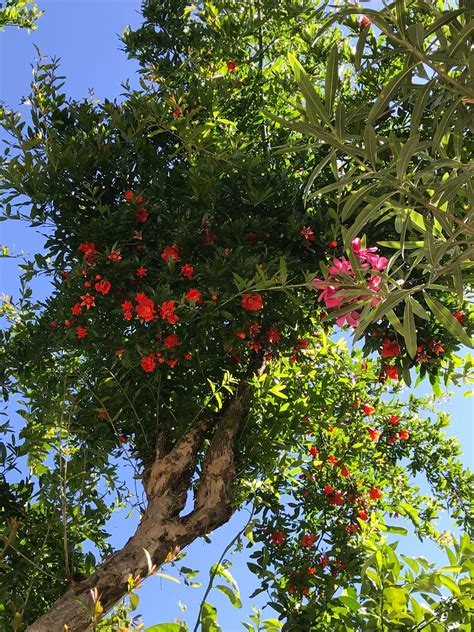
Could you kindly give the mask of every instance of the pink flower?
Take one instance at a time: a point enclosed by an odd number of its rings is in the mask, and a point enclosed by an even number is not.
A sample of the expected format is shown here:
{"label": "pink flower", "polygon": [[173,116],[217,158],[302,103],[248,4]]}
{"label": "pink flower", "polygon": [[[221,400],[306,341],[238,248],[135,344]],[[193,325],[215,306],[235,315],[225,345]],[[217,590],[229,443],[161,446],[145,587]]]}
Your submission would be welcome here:
{"label": "pink flower", "polygon": [[360,315],[357,311],[352,311],[343,315],[336,319],[337,326],[343,326],[347,322],[348,326],[356,327],[359,325],[360,319]]}
{"label": "pink flower", "polygon": [[333,260],[333,265],[328,268],[329,275],[336,276],[340,274],[345,274],[347,275],[353,272],[351,263],[343,257],[341,259],[335,258]]}

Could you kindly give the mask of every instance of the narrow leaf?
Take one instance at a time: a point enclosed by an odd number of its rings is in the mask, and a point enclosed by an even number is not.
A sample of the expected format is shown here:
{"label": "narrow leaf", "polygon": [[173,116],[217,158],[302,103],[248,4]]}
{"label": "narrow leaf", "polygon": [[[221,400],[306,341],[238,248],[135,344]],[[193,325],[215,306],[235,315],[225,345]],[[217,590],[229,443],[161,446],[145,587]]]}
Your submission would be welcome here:
{"label": "narrow leaf", "polygon": [[432,297],[426,292],[424,292],[425,300],[429,308],[440,323],[461,342],[468,347],[472,347],[472,342],[465,330],[458,321],[448,309],[438,301]]}

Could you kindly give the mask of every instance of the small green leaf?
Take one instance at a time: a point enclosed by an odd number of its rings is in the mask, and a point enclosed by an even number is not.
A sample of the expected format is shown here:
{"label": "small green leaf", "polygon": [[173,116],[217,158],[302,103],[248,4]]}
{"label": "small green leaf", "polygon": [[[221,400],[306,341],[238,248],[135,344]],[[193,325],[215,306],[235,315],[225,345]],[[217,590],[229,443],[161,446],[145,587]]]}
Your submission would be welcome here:
{"label": "small green leaf", "polygon": [[405,300],[404,318],[403,325],[405,343],[410,357],[414,358],[416,354],[417,348],[417,335],[415,322],[411,303],[409,300]]}
{"label": "small green leaf", "polygon": [[332,112],[338,83],[338,51],[337,46],[335,43],[331,49],[329,56],[326,70],[325,93],[325,98],[326,106],[329,112]]}

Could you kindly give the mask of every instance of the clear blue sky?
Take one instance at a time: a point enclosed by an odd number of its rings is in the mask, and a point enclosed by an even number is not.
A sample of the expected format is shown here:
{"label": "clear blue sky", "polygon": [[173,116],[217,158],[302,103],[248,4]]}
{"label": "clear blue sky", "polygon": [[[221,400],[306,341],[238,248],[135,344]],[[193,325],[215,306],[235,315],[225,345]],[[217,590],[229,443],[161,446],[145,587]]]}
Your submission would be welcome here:
{"label": "clear blue sky", "polygon": [[[0,34],[0,99],[27,115],[27,107],[20,105],[21,96],[27,94],[35,55],[34,43],[43,54],[61,57],[61,74],[66,76],[65,91],[73,98],[85,97],[92,88],[97,99],[120,97],[122,82],[129,77],[136,86],[136,63],[127,60],[119,48],[118,36],[127,24],[137,26],[140,22],[140,0],[40,0],[40,7],[45,10],[37,31],[33,33],[12,29]],[[219,558],[222,551],[246,521],[247,515],[242,512],[212,536],[212,546],[200,540],[192,546],[183,564],[201,571],[194,581],[202,581],[203,587],[199,589],[178,585],[166,579],[151,578],[139,592],[141,600],[139,610],[146,625],[173,620],[180,615],[179,600],[188,606],[185,618],[189,625],[194,624],[197,608],[208,580],[208,568]],[[232,571],[239,584],[242,595],[243,609],[239,611],[231,607],[224,596],[214,590],[209,599],[218,609],[219,621],[225,632],[235,632],[245,629],[239,622],[251,613],[251,604],[248,596],[258,586],[255,577],[247,570],[245,553],[236,557]],[[450,433],[460,438],[465,450],[464,462],[472,467],[474,435],[472,399],[463,398],[461,388],[447,406],[454,418]],[[14,252],[32,252],[41,247],[42,239],[30,229],[17,223],[2,222],[0,226],[0,244],[8,246]],[[127,511],[116,515],[111,523],[112,543],[118,548],[126,542],[137,524],[138,515],[126,519]],[[0,293],[13,294],[17,291],[18,268],[16,260],[1,259],[0,264]],[[408,538],[403,550],[408,554],[420,554],[420,545],[417,539]],[[429,544],[422,550],[431,560],[442,561],[435,547]],[[46,294],[49,288],[43,283],[35,287],[38,296]],[[176,572],[169,568],[163,571],[176,576]],[[271,610],[266,610],[266,617],[274,616]]]}

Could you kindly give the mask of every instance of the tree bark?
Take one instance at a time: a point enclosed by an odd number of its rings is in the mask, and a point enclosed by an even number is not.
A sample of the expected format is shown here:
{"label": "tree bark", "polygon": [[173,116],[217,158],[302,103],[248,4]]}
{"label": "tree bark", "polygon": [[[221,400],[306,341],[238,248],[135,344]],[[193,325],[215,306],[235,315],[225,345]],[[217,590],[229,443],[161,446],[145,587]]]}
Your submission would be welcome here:
{"label": "tree bark", "polygon": [[[170,453],[163,458],[157,458],[144,477],[144,484],[149,504],[135,533],[121,550],[114,553],[98,567],[96,571],[76,586],[71,588],[53,604],[50,610],[27,628],[27,632],[81,632],[90,629],[94,609],[93,590],[97,594],[104,612],[110,610],[127,592],[129,575],[145,577],[150,574],[145,549],[157,567],[170,560],[176,553],[199,537],[214,530],[228,521],[235,509],[232,504],[231,485],[235,479],[234,452],[236,439],[248,413],[251,397],[250,386],[242,383],[219,414],[207,414],[188,430]],[[197,457],[206,436],[213,427],[214,431],[203,462],[202,471],[192,510],[188,515],[181,516],[196,467]]]}

